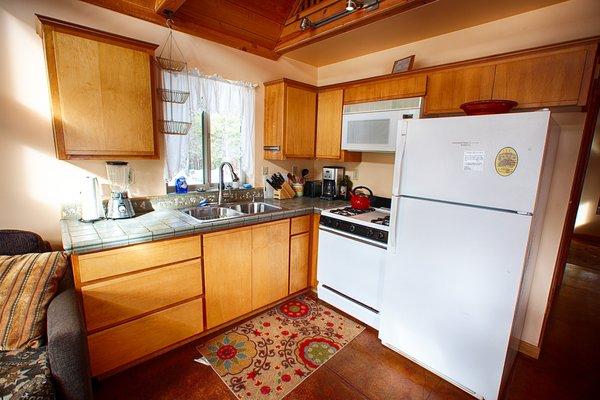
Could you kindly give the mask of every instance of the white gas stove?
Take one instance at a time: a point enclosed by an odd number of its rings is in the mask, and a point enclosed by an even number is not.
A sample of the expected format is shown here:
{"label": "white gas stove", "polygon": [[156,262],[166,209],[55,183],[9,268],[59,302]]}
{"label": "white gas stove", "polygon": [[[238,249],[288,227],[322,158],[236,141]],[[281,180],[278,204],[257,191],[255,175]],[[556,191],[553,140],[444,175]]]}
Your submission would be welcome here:
{"label": "white gas stove", "polygon": [[371,208],[364,210],[354,209],[349,207],[325,210],[321,214],[320,225],[331,230],[345,233],[367,241],[370,243],[386,248],[388,239],[390,210],[382,208]]}
{"label": "white gas stove", "polygon": [[348,207],[326,210],[321,213],[320,224],[317,278],[318,282],[318,294],[320,298],[378,330],[384,263],[388,238],[389,210],[381,208],[372,208],[365,210],[358,210]]}

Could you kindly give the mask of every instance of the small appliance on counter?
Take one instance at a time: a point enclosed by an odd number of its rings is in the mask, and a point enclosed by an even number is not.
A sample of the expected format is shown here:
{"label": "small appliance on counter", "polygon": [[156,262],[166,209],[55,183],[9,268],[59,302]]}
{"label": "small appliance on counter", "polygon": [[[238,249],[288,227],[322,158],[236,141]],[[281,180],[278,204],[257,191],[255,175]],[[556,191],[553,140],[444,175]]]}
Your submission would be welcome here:
{"label": "small appliance on counter", "polygon": [[102,194],[97,177],[85,177],[85,178],[81,192],[81,222],[93,222],[105,218],[105,213],[102,201]]}
{"label": "small appliance on counter", "polygon": [[304,195],[305,197],[316,198],[321,196],[322,190],[322,181],[306,181],[304,185]]}
{"label": "small appliance on counter", "polygon": [[107,218],[112,219],[119,219],[130,218],[135,215],[130,199],[128,197],[128,189],[131,182],[131,172],[127,162],[119,161],[108,161],[106,164],[108,178],[111,191],[111,195],[108,203],[107,212]]}
{"label": "small appliance on counter", "polygon": [[337,166],[324,166],[322,172],[322,189],[321,198],[328,200],[334,200],[340,198],[340,189],[341,183],[345,174],[345,168]]}

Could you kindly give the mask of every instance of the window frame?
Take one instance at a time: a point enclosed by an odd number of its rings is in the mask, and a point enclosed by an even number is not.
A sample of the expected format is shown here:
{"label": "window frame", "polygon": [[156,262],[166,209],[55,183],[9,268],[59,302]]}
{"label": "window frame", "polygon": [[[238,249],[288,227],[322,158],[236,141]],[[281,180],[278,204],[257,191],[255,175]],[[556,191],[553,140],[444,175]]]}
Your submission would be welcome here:
{"label": "window frame", "polygon": [[[203,184],[188,184],[188,191],[206,191],[218,187],[218,182],[212,183],[210,179],[210,162],[211,158],[210,137],[210,114],[206,111],[202,111],[202,131],[203,139],[202,137],[203,153]],[[175,185],[171,185],[166,181],[166,194],[175,193],[176,189]]]}

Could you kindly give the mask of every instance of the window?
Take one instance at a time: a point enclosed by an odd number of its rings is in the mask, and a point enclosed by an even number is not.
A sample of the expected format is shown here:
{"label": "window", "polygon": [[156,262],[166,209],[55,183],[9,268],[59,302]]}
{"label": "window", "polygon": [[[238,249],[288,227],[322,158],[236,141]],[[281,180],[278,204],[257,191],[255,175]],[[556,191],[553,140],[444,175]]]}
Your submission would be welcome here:
{"label": "window", "polygon": [[[184,176],[192,189],[216,186],[219,180],[219,165],[226,161],[231,163],[241,180],[253,182],[254,174],[254,140],[255,84],[229,81],[217,76],[206,77],[196,71],[190,74],[179,76],[168,86],[180,91],[189,77],[189,99],[186,105],[170,111],[173,106],[170,102],[170,107],[163,106],[163,113],[178,121],[189,121],[193,124],[187,135],[165,135],[165,163],[164,176],[167,183],[167,192],[173,192],[177,178]],[[231,177],[227,170],[224,177],[224,182],[232,182]]]}
{"label": "window", "polygon": [[[180,171],[168,183],[168,192],[174,191],[175,182],[178,177],[185,176],[190,189],[205,188],[218,185],[219,179],[219,166],[226,161],[232,164],[236,172],[241,178],[242,154],[241,119],[236,116],[229,116],[216,113],[196,112],[192,114],[192,126],[189,133],[188,171]],[[225,170],[224,182],[232,182],[228,170]]]}

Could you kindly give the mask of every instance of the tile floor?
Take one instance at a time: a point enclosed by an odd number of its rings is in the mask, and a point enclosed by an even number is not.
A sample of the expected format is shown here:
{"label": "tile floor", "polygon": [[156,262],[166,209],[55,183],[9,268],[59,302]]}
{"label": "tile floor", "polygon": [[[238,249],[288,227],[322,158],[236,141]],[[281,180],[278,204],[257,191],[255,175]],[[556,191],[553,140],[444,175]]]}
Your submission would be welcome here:
{"label": "tile floor", "polygon": [[[507,400],[575,400],[600,399],[600,270],[568,264],[563,283],[549,322],[548,330],[540,360],[533,360],[521,355],[517,359],[507,391]],[[286,400],[334,399],[347,400],[359,399],[382,400],[408,399],[423,400],[468,400],[473,398],[429,372],[381,345],[374,330],[367,329],[345,348],[287,396]],[[194,363],[192,359],[197,356],[196,343],[192,343],[97,383],[95,393],[97,399],[236,399],[211,368]]]}

